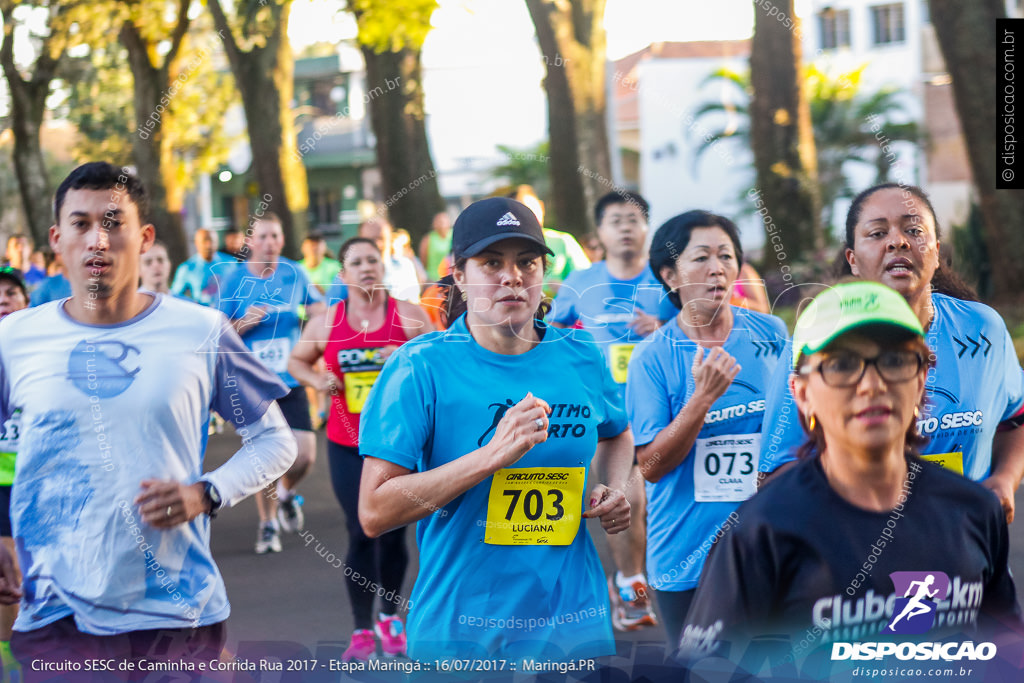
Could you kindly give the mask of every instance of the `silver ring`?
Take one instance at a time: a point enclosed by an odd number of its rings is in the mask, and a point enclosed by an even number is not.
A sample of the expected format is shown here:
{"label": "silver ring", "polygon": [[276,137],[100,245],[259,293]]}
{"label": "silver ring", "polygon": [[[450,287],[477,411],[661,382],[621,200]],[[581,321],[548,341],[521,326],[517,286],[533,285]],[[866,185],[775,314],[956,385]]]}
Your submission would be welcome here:
{"label": "silver ring", "polygon": [[535,420],[535,424],[538,431],[542,430],[544,428],[544,424],[542,418],[536,418]]}
{"label": "silver ring", "polygon": [[168,506],[166,510],[166,516],[171,518],[173,509],[172,506]]}

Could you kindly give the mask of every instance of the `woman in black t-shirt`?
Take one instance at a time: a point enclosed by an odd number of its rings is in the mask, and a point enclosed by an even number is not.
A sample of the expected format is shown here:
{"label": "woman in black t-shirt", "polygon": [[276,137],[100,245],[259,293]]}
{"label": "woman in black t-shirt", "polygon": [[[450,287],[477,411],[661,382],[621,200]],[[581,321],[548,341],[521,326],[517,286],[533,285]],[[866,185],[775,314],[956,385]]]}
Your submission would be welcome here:
{"label": "woman in black t-shirt", "polygon": [[[759,667],[766,655],[778,664],[825,645],[825,659],[852,653],[860,642],[935,640],[980,628],[1006,630],[1020,627],[1019,609],[1008,567],[1008,530],[999,502],[989,490],[917,457],[916,415],[923,400],[930,354],[918,319],[897,292],[874,281],[839,284],[817,296],[796,322],[791,389],[810,439],[801,452],[802,462],[773,481],[737,510],[739,520],[717,543],[705,565],[680,643],[681,655],[689,661],[715,653]],[[751,659],[755,646],[764,654]]]}

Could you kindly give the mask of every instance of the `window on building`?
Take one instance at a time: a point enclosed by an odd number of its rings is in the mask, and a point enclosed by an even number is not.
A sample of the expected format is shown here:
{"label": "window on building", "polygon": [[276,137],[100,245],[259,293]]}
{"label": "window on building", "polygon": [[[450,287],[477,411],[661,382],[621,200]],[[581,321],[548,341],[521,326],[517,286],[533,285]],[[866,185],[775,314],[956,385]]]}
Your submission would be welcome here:
{"label": "window on building", "polygon": [[883,45],[903,42],[905,38],[904,8],[902,3],[888,4],[871,7],[872,20],[874,31],[874,44]]}
{"label": "window on building", "polygon": [[341,207],[340,194],[337,189],[318,189],[310,188],[309,193],[309,207],[308,212],[312,225],[336,224]]}
{"label": "window on building", "polygon": [[819,13],[819,23],[822,49],[833,49],[850,46],[850,10],[836,10],[829,8]]}

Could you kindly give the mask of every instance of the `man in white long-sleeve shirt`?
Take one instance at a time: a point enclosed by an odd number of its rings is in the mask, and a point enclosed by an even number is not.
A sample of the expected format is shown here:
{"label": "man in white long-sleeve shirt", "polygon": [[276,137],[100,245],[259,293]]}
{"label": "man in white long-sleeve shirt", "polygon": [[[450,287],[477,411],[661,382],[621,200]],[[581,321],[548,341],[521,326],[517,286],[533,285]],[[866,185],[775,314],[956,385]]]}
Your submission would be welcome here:
{"label": "man in white long-sleeve shirt", "polygon": [[[139,260],[156,239],[153,225],[146,223],[147,197],[141,182],[126,171],[101,161],[77,167],[62,183],[55,196],[56,225],[50,228],[50,244],[63,258],[73,296],[6,317],[0,326],[0,420],[20,408],[23,429],[11,505],[15,541],[23,575],[20,610],[11,645],[30,681],[36,660],[64,662],[90,659],[204,661],[217,658],[225,638],[224,624],[230,612],[224,584],[209,549],[211,516],[261,489],[285,472],[295,457],[295,443],[275,401],[288,390],[247,351],[223,314],[194,304],[137,290]],[[242,448],[219,469],[202,473],[210,411],[217,411],[243,438]],[[0,601],[18,594],[5,550],[0,553]]]}

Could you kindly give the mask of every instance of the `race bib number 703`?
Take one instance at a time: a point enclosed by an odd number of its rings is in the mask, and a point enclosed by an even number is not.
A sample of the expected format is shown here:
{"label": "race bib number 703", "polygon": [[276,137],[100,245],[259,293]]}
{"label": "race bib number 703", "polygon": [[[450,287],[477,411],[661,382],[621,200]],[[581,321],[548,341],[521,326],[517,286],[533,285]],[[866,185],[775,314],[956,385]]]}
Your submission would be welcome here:
{"label": "race bib number 703", "polygon": [[537,468],[505,468],[493,473],[488,500],[485,543],[497,545],[570,545],[578,532],[582,517],[582,500],[586,470],[582,467],[557,468],[541,467]]}

